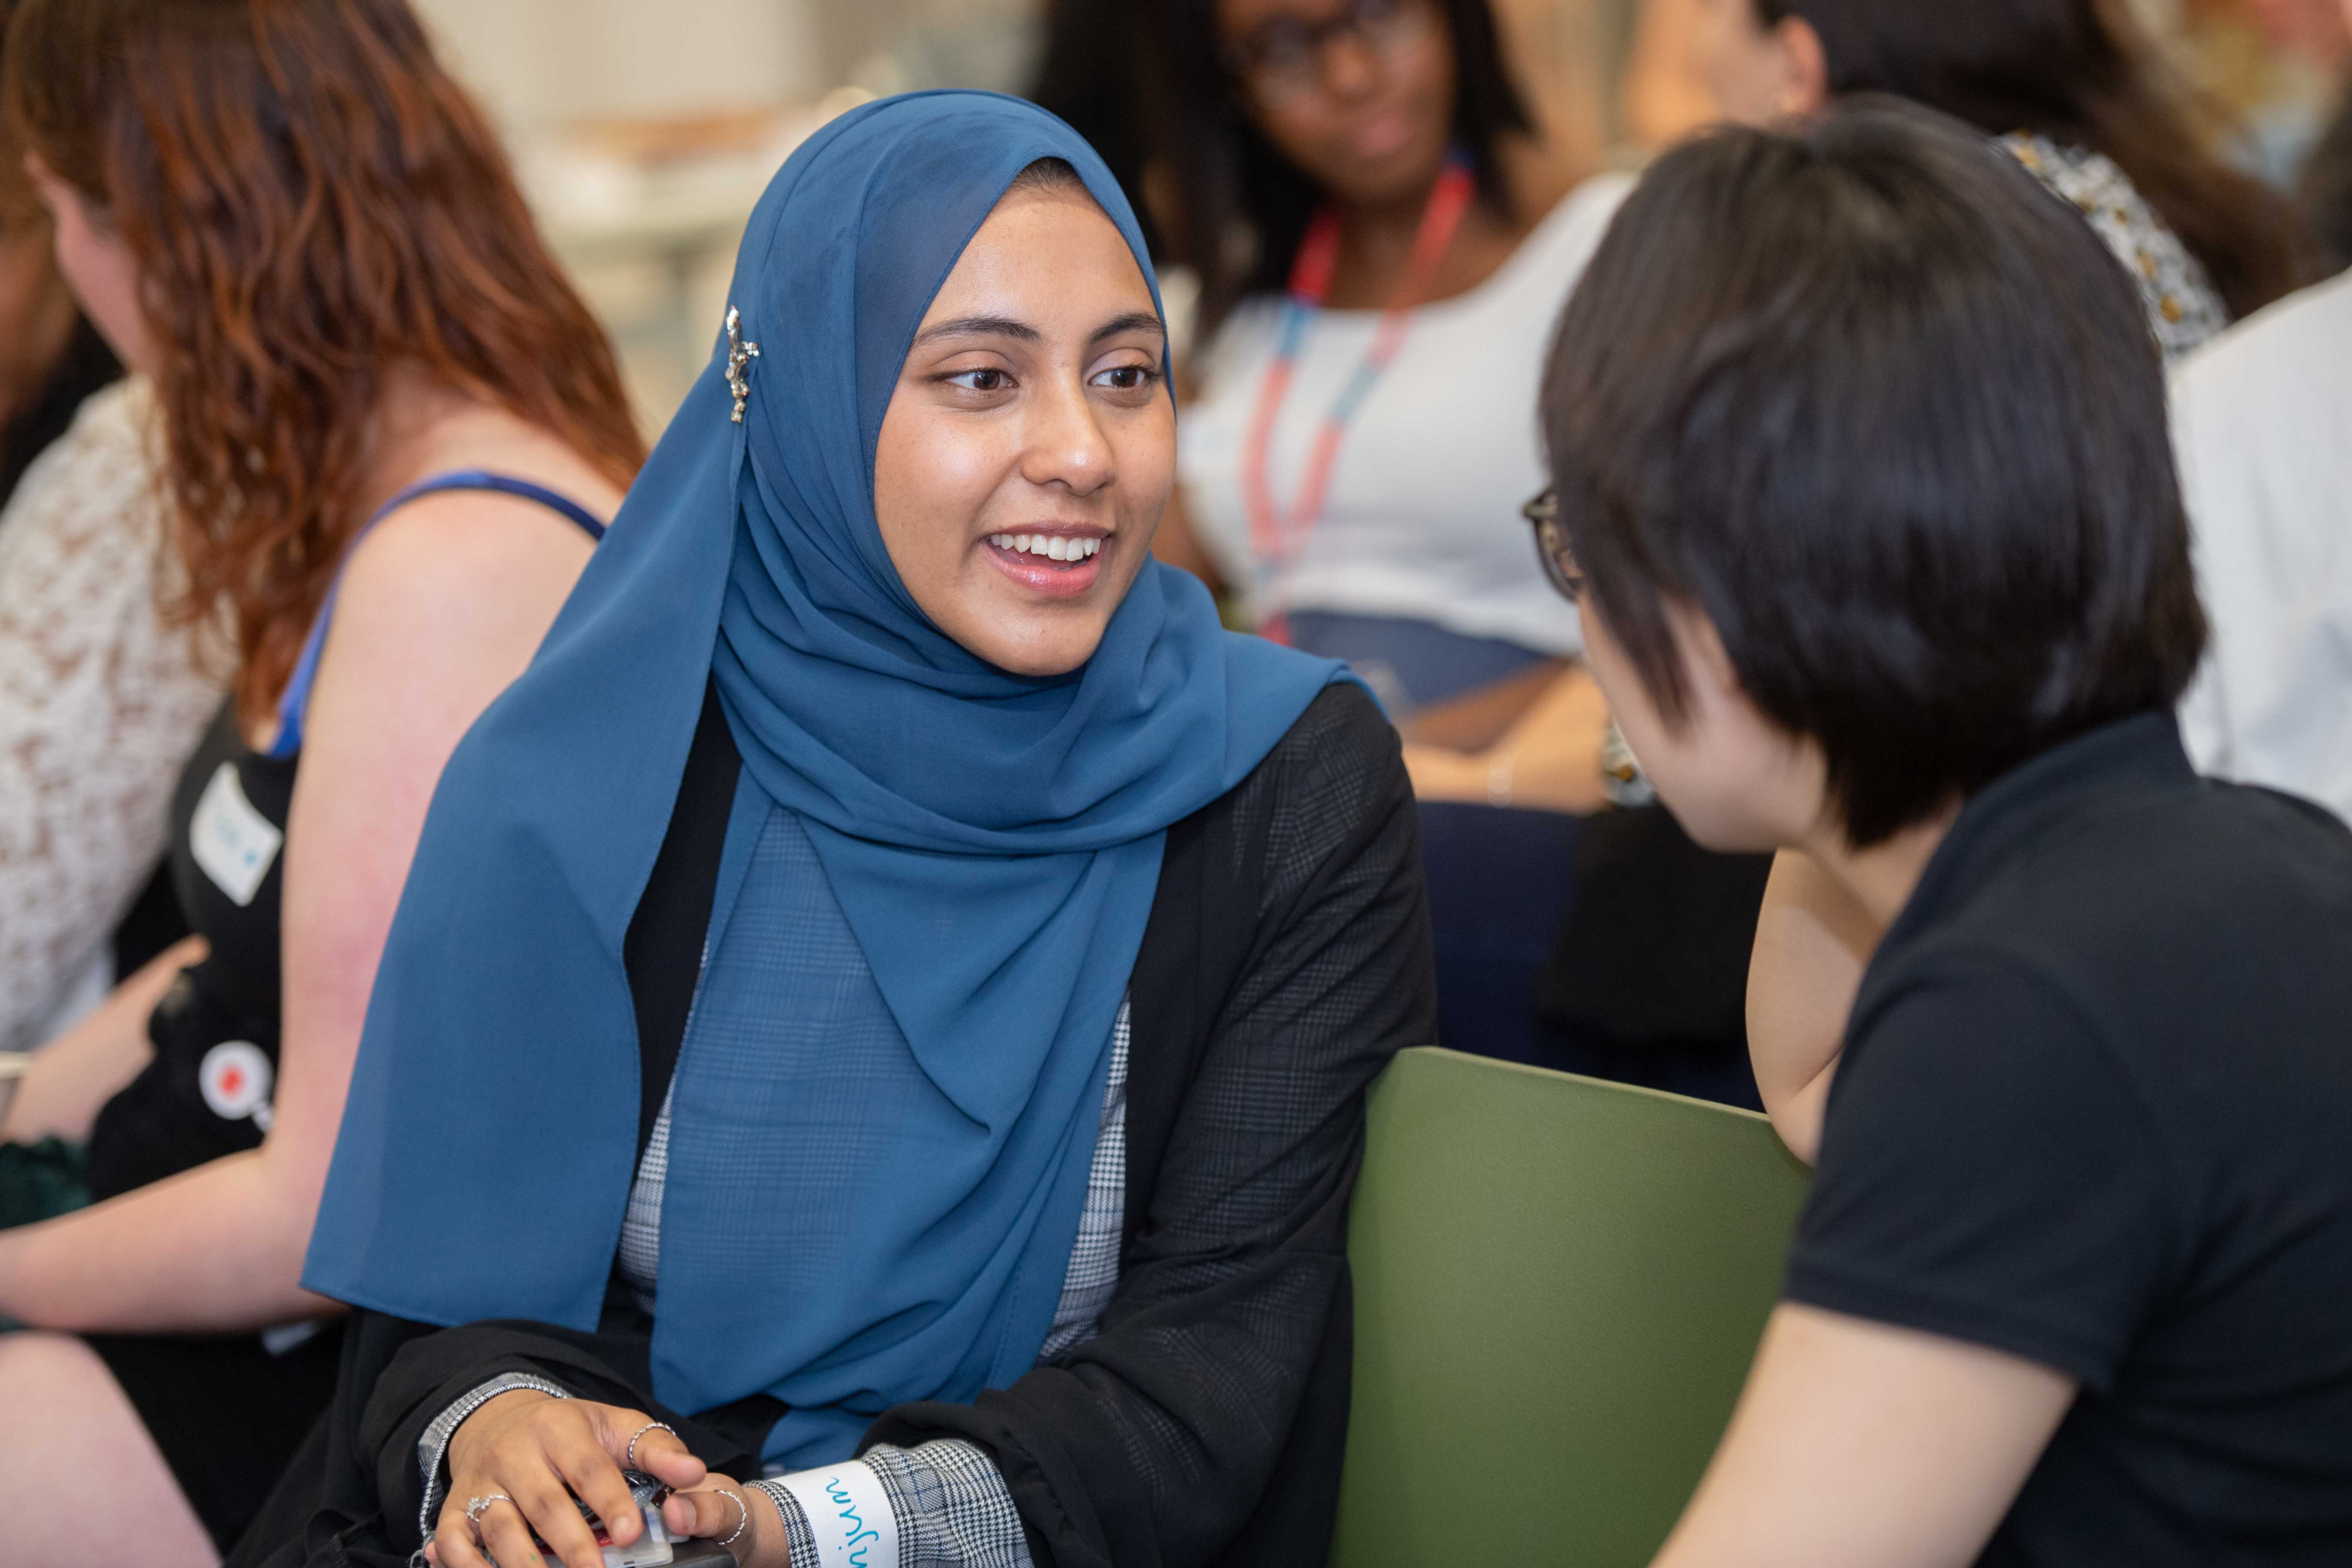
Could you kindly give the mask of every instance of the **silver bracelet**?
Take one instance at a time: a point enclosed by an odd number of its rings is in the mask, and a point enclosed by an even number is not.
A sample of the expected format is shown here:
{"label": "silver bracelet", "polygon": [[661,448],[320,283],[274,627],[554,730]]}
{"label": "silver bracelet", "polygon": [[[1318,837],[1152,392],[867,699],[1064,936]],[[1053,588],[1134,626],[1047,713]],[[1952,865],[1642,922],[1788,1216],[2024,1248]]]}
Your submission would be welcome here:
{"label": "silver bracelet", "polygon": [[739,1492],[721,1492],[737,1501],[739,1510],[739,1524],[730,1535],[717,1542],[722,1547],[731,1546],[734,1542],[743,1534],[749,1524],[749,1513],[748,1500]]}
{"label": "silver bracelet", "polygon": [[503,1394],[525,1390],[541,1393],[558,1400],[572,1397],[568,1391],[545,1379],[526,1373],[506,1373],[484,1383],[444,1413],[436,1425],[446,1424],[436,1447],[420,1440],[420,1468],[423,1472],[424,1492],[419,1517],[419,1536],[429,1541],[434,1532],[434,1521],[441,1503],[442,1481],[440,1473],[457,1430],[482,1405]]}

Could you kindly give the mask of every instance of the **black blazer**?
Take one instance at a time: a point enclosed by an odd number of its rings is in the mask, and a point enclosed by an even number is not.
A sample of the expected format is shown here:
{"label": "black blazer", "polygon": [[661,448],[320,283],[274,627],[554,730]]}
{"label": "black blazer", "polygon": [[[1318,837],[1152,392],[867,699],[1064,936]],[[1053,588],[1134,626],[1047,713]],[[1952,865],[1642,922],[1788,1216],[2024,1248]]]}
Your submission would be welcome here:
{"label": "black blazer", "polygon": [[[1395,733],[1360,687],[1328,688],[1242,784],[1171,830],[1158,892],[1131,979],[1126,1216],[1119,1283],[1094,1339],[970,1405],[917,1404],[885,1412],[866,1440],[904,1445],[957,1436],[988,1449],[1003,1471],[1039,1563],[1071,1568],[1318,1563],[1328,1553],[1348,1415],[1352,1341],[1345,1219],[1362,1151],[1364,1090],[1395,1050],[1435,1039],[1434,970],[1412,795]],[[356,1563],[393,1568],[417,1544],[417,1436],[447,1404],[499,1372],[534,1369],[588,1397],[631,1405],[669,1419],[714,1469],[744,1477],[779,1406],[763,1398],[689,1417],[650,1400],[646,1325],[618,1289],[593,1336],[512,1321],[439,1331],[361,1311],[349,1336],[337,1401],[230,1564]],[[705,722],[669,835],[626,948],[638,1007],[648,1132],[682,1034],[709,894],[735,764],[723,725]]]}

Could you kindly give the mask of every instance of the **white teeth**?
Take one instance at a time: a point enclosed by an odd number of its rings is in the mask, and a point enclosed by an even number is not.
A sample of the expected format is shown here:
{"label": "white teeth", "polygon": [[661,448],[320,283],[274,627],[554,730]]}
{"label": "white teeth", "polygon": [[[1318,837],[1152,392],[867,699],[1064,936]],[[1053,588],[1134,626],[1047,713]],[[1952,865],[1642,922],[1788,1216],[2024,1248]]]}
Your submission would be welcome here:
{"label": "white teeth", "polygon": [[1033,534],[1003,533],[990,536],[988,542],[993,547],[1013,552],[1037,555],[1057,562],[1076,562],[1092,558],[1099,553],[1103,542],[1100,539]]}

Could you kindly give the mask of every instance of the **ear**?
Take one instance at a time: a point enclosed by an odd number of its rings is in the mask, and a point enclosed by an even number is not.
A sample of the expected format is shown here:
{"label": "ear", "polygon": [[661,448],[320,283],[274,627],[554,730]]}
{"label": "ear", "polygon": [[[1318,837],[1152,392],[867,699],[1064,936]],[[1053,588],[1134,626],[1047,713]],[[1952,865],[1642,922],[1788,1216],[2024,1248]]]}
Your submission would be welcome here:
{"label": "ear", "polygon": [[1805,118],[1821,112],[1831,96],[1826,55],[1820,35],[1809,21],[1793,15],[1785,17],[1773,28],[1773,37],[1782,63],[1778,111],[1789,118]]}
{"label": "ear", "polygon": [[1694,708],[1706,707],[1727,697],[1748,701],[1743,685],[1714,621],[1694,600],[1673,595],[1664,601],[1667,621],[1671,627]]}

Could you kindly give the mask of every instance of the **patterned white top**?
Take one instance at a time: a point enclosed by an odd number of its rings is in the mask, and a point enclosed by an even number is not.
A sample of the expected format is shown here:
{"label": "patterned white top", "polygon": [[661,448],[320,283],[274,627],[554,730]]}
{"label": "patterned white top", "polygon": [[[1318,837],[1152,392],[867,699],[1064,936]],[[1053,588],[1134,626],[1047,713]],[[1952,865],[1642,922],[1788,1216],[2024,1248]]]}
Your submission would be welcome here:
{"label": "patterned white top", "polygon": [[101,991],[109,974],[109,937],[160,858],[166,845],[168,804],[178,773],[221,701],[222,680],[202,670],[188,635],[161,626],[156,603],[169,565],[150,395],[143,383],[125,382],[90,396],[68,431],[34,460],[0,518],[0,1050],[31,1048],[68,1020],[66,1012]]}
{"label": "patterned white top", "polygon": [[2229,312],[2202,266],[2114,162],[2100,153],[2021,131],[2001,138],[2001,144],[2046,186],[2076,207],[2129,271],[2139,287],[2152,326],[2168,363],[2190,352],[2230,325]]}

